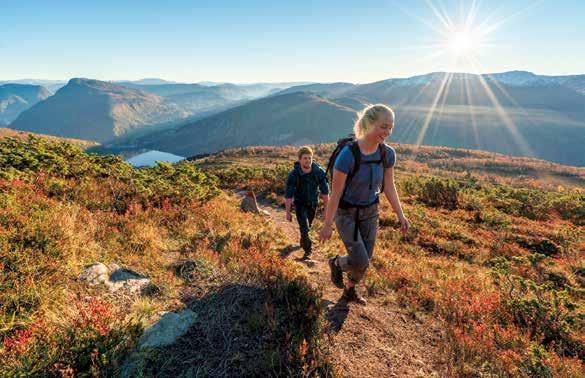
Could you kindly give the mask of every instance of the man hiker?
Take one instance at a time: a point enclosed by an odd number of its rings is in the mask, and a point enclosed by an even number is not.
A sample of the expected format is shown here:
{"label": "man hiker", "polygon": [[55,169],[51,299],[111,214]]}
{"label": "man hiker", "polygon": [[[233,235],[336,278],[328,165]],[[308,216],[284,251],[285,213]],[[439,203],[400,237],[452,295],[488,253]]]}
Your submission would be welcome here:
{"label": "man hiker", "polygon": [[329,197],[329,189],[325,171],[317,164],[313,162],[313,152],[311,148],[307,146],[302,146],[298,152],[298,161],[295,162],[293,170],[289,173],[286,184],[285,194],[286,216],[287,221],[292,221],[291,208],[294,202],[296,216],[301,234],[300,241],[300,245],[304,251],[303,259],[309,259],[312,252],[312,244],[309,234],[310,227],[314,219],[318,202],[318,194],[319,192],[326,208]]}

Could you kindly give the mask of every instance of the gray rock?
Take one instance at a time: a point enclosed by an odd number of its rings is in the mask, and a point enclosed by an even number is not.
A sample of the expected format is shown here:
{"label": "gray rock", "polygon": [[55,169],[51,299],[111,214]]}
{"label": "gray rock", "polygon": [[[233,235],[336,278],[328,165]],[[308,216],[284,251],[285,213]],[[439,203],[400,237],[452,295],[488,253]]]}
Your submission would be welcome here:
{"label": "gray rock", "polygon": [[184,335],[197,318],[197,314],[189,309],[178,312],[163,312],[161,317],[158,322],[147,328],[138,341],[137,346],[121,365],[115,375],[123,378],[132,377],[140,377],[144,376],[142,370],[145,365],[145,360],[148,356],[150,352],[150,348],[162,347],[170,345],[176,342],[178,338]]}
{"label": "gray rock", "polygon": [[87,281],[91,285],[95,285],[107,282],[109,278],[108,275],[108,268],[102,263],[97,262],[87,267],[82,273],[79,278],[84,281]]}
{"label": "gray rock", "polygon": [[189,309],[177,313],[175,312],[168,312],[163,315],[160,320],[147,329],[141,337],[138,343],[138,349],[142,349],[166,346],[174,343],[180,337],[184,335],[197,318],[197,314]]}
{"label": "gray rock", "polygon": [[241,209],[248,212],[259,213],[260,211],[256,198],[256,197],[253,191],[247,191],[249,192],[244,192],[244,194],[243,198],[241,202]]}
{"label": "gray rock", "polygon": [[110,264],[110,269],[105,265],[99,262],[88,266],[80,276],[81,280],[86,281],[91,285],[104,284],[110,292],[115,292],[121,289],[125,290],[131,293],[137,293],[141,291],[141,289],[150,283],[150,279],[136,272],[126,269],[121,268],[115,264]]}

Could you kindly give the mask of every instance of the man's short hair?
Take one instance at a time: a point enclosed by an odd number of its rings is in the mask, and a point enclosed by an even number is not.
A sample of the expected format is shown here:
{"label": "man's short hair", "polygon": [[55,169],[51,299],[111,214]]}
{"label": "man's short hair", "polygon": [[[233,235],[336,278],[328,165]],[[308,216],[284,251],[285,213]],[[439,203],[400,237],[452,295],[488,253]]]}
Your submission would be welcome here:
{"label": "man's short hair", "polygon": [[301,159],[302,156],[306,154],[313,156],[313,150],[308,146],[303,146],[299,148],[298,153],[298,159]]}

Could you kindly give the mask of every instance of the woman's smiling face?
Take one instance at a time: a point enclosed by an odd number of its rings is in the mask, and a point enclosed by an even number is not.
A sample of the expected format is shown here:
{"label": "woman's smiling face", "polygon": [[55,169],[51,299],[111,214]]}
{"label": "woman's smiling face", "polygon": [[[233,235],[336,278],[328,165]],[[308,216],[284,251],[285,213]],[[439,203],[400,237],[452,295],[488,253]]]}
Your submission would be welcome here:
{"label": "woman's smiling face", "polygon": [[373,124],[371,128],[367,131],[366,137],[374,142],[381,144],[391,135],[394,124],[394,118],[392,114],[388,114],[383,116]]}

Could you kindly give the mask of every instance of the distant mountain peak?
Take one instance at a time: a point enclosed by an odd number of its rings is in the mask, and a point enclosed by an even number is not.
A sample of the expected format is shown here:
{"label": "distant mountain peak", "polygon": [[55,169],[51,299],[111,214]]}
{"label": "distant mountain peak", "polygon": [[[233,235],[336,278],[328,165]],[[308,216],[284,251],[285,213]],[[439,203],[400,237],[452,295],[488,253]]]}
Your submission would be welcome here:
{"label": "distant mountain peak", "polygon": [[162,123],[182,118],[186,115],[174,104],[166,101],[158,95],[127,87],[114,83],[85,78],[73,78],[54,95],[23,112],[19,116],[10,126],[16,129],[59,136],[100,141],[106,141],[147,125]]}
{"label": "distant mountain peak", "polygon": [[0,85],[0,124],[8,124],[18,117],[19,114],[39,102],[51,96],[51,92],[44,87],[39,85],[19,84],[8,84]]}

